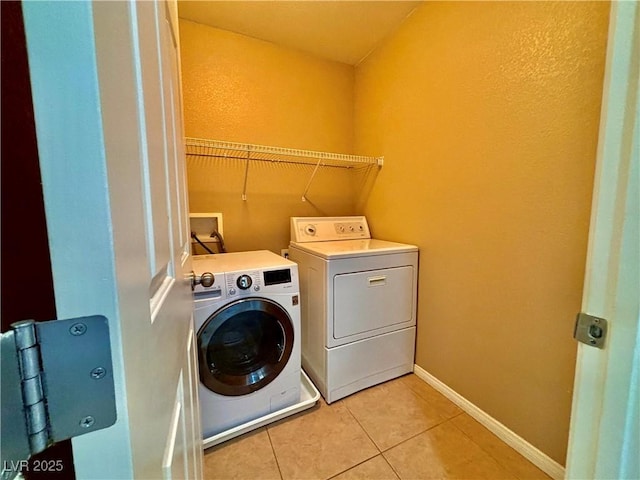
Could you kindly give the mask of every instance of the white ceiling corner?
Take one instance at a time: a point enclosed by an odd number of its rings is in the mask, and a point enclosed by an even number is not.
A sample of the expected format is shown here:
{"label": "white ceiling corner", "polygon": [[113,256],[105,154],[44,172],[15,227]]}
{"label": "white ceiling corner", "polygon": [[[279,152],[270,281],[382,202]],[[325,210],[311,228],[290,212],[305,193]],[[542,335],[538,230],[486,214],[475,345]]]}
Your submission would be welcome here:
{"label": "white ceiling corner", "polygon": [[420,1],[380,1],[306,0],[284,1],[227,0],[223,1],[191,0],[178,0],[179,16],[184,19],[241,34],[304,52],[322,58],[355,66],[388,36],[395,31]]}

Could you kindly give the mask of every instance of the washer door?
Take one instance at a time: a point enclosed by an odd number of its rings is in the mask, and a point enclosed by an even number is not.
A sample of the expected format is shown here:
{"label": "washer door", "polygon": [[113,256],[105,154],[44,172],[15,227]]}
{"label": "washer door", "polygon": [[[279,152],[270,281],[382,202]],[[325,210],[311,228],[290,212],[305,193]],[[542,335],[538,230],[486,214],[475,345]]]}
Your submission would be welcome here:
{"label": "washer door", "polygon": [[278,304],[268,299],[252,297],[239,300],[229,304],[212,314],[203,325],[198,333],[199,369],[201,382],[210,390],[221,395],[232,396],[244,395],[263,388],[276,378],[286,365],[293,349],[294,335],[292,320],[286,311]]}

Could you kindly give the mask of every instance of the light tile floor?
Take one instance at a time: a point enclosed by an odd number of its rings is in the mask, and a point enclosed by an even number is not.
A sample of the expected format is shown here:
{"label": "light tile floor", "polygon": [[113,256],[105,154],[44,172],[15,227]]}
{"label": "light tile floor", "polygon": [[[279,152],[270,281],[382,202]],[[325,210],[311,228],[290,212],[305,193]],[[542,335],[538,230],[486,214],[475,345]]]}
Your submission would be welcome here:
{"label": "light tile floor", "polygon": [[414,375],[410,374],[363,391],[329,405],[321,399],[313,408],[205,451],[204,478],[211,479],[267,480],[328,479],[344,480],[355,479],[549,479],[549,477],[434,389]]}

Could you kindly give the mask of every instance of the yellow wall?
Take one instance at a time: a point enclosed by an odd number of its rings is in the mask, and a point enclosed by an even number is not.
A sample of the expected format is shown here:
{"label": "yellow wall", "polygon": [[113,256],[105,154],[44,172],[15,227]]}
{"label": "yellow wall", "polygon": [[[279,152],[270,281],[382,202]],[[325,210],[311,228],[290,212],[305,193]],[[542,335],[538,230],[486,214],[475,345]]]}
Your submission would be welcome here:
{"label": "yellow wall", "polygon": [[[269,43],[180,19],[181,52],[185,126],[186,136],[193,137],[343,153],[351,153],[353,140],[353,98],[354,68],[345,64],[323,60]],[[189,158],[187,162],[188,170],[190,208],[192,212],[223,212],[225,240],[229,251],[269,249],[278,253],[289,244],[289,216],[347,215],[352,213],[355,201],[352,175],[342,170],[321,168],[308,193],[309,202],[301,202],[301,196],[313,168],[308,166],[286,165],[252,162],[249,168],[246,202],[241,199],[244,177],[244,165],[241,161]]]}
{"label": "yellow wall", "polygon": [[417,353],[416,363],[563,465],[565,460],[576,348],[572,339],[573,319],[580,308],[602,87],[609,4],[604,2],[428,2],[416,10],[399,31],[356,70],[355,147],[360,154],[384,154],[385,162],[368,199],[362,199],[373,232],[381,238],[418,244],[421,251]]}
{"label": "yellow wall", "polygon": [[254,39],[180,20],[186,136],[320,150],[385,156],[385,165],[375,180],[323,169],[304,204],[300,199],[311,168],[255,163],[250,165],[247,202],[241,200],[244,164],[231,160],[189,159],[188,166],[191,211],[223,211],[228,250],[285,249],[289,239],[288,218],[294,215],[345,215],[366,212],[375,236],[420,245],[421,253],[416,363],[562,464],[565,458],[576,347],[571,337],[574,317],[580,307],[602,85],[609,4],[604,2],[429,2],[420,7],[390,39],[356,68],[315,58]]}

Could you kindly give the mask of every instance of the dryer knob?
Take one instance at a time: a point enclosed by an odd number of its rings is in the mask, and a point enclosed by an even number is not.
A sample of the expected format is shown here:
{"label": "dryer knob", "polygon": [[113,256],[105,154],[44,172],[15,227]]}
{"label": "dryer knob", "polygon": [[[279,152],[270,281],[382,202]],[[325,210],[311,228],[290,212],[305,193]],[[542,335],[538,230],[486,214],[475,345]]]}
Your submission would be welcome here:
{"label": "dryer knob", "polygon": [[214,283],[215,279],[214,275],[210,272],[206,272],[201,275],[199,283],[204,287],[211,287]]}
{"label": "dryer knob", "polygon": [[243,275],[239,276],[236,282],[238,288],[243,289],[241,290],[246,290],[250,288],[252,284],[252,280],[250,276],[248,275]]}

